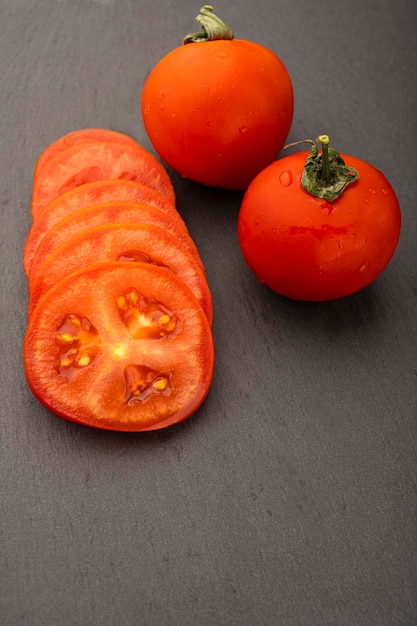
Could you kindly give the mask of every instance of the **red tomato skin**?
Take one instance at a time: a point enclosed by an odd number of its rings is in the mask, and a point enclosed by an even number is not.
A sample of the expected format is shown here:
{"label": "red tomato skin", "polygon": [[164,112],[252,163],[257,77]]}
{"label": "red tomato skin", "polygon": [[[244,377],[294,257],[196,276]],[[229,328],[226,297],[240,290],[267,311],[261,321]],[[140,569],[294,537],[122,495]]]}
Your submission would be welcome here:
{"label": "red tomato skin", "polygon": [[308,194],[301,186],[301,176],[308,152],[301,152],[277,160],[256,177],[244,195],[238,218],[238,238],[245,261],[255,274],[260,282],[282,295],[295,300],[323,301],[341,298],[356,292],[373,282],[385,268],[393,255],[399,240],[401,225],[400,207],[395,192],[384,174],[368,163],[351,156],[341,155],[347,165],[356,168],[360,175],[359,180],[349,186],[339,198],[331,203]]}
{"label": "red tomato skin", "polygon": [[245,189],[254,177],[277,157],[288,135],[293,117],[294,99],[291,79],[281,60],[269,49],[256,43],[243,40],[215,41],[187,44],[173,50],[158,63],[146,80],[142,94],[142,115],[145,128],[155,149],[164,161],[183,176],[207,185],[233,189]]}

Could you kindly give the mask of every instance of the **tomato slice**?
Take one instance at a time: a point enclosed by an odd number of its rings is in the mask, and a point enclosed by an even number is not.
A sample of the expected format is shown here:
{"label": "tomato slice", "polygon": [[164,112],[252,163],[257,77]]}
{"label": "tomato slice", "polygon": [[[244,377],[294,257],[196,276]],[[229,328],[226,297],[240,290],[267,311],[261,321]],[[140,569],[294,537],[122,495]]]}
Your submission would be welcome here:
{"label": "tomato slice", "polygon": [[111,223],[139,223],[157,226],[167,231],[173,235],[189,249],[203,270],[203,265],[196,247],[185,225],[179,222],[160,209],[146,205],[128,202],[110,202],[81,209],[69,215],[58,223],[46,233],[38,247],[32,261],[29,278],[29,282],[31,283],[45,260],[55,249],[67,240],[85,230],[98,226]]}
{"label": "tomato slice", "polygon": [[75,188],[59,196],[47,205],[39,214],[30,229],[25,245],[23,258],[25,273],[29,277],[30,266],[37,247],[44,236],[54,225],[71,213],[82,208],[111,201],[127,201],[150,205],[163,210],[179,221],[184,222],[171,202],[154,189],[144,184],[132,181],[122,180],[110,180],[108,181],[99,181],[85,184]]}
{"label": "tomato slice", "polygon": [[40,267],[30,286],[29,317],[39,298],[53,286],[67,275],[83,267],[93,264],[112,261],[149,263],[168,268],[181,278],[194,294],[204,310],[211,326],[212,318],[212,299],[204,272],[192,253],[175,237],[160,227],[140,224],[122,223],[118,224],[108,224],[89,229],[71,238],[57,248]]}
{"label": "tomato slice", "polygon": [[47,162],[34,181],[31,206],[32,215],[35,219],[46,205],[58,196],[74,188],[86,183],[101,180],[119,179],[136,181],[147,185],[157,190],[171,202],[175,203],[175,196],[173,187],[167,172],[161,163],[149,152],[139,145],[120,144],[108,142],[90,142],[72,146],[58,153]]}
{"label": "tomato slice", "polygon": [[79,129],[66,134],[50,144],[46,148],[39,156],[35,166],[34,178],[35,178],[47,162],[58,153],[69,147],[82,143],[93,142],[112,142],[132,145],[136,145],[139,143],[127,134],[108,129],[100,128],[88,128],[86,129]]}
{"label": "tomato slice", "polygon": [[34,395],[49,409],[65,419],[100,429],[127,431],[154,430],[174,424],[190,416],[201,404],[209,391],[214,369],[214,349],[212,335],[206,315],[191,291],[178,276],[166,268],[140,263],[117,262],[93,265],[69,275],[52,288],[40,299],[31,316],[24,341],[24,362],[27,381]]}

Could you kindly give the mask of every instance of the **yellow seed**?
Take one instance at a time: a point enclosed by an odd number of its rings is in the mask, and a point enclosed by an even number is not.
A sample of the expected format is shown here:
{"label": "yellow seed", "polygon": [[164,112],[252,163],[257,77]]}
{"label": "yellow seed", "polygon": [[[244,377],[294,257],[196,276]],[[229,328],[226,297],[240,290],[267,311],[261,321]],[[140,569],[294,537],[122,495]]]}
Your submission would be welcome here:
{"label": "yellow seed", "polygon": [[170,318],[168,314],[162,314],[158,321],[159,324],[163,325],[167,324],[170,320]]}
{"label": "yellow seed", "polygon": [[119,309],[124,309],[124,310],[128,308],[126,298],[123,296],[119,296],[117,300],[117,305]]}
{"label": "yellow seed", "polygon": [[137,304],[137,303],[139,299],[138,294],[134,291],[133,290],[130,294],[130,298],[132,303]]}
{"label": "yellow seed", "polygon": [[165,390],[168,384],[168,382],[166,378],[161,378],[154,381],[153,385],[157,390],[161,391]]}
{"label": "yellow seed", "polygon": [[89,355],[85,354],[83,355],[81,355],[77,361],[77,363],[80,367],[84,367],[88,365],[91,361]]}
{"label": "yellow seed", "polygon": [[57,339],[62,342],[67,343],[71,342],[75,340],[75,337],[72,335],[68,333],[62,333],[64,334],[59,334],[57,335]]}
{"label": "yellow seed", "polygon": [[60,366],[63,367],[68,367],[72,365],[73,359],[67,356],[62,356],[60,360]]}
{"label": "yellow seed", "polygon": [[77,316],[73,315],[71,315],[70,318],[71,323],[76,326],[80,327],[81,325],[81,321]]}

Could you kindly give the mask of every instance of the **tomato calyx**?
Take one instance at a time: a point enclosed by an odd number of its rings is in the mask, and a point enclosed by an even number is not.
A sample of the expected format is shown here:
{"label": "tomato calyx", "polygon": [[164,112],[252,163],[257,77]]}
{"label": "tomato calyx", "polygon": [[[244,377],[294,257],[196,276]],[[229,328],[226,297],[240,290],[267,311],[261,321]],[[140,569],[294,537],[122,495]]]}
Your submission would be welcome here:
{"label": "tomato calyx", "polygon": [[200,24],[202,29],[200,32],[192,33],[186,36],[183,41],[183,44],[196,43],[217,40],[231,40],[234,38],[234,34],[231,28],[226,23],[213,13],[213,7],[209,5],[204,5],[200,10],[200,14],[195,18]]}
{"label": "tomato calyx", "polygon": [[359,179],[359,172],[354,168],[346,165],[339,152],[329,146],[330,140],[327,135],[318,135],[317,140],[321,145],[321,151],[314,141],[310,140],[306,140],[289,144],[285,148],[291,147],[303,143],[308,143],[312,145],[311,150],[306,160],[301,179],[301,184],[304,190],[311,195],[321,198],[329,202],[332,202],[341,196],[348,186]]}

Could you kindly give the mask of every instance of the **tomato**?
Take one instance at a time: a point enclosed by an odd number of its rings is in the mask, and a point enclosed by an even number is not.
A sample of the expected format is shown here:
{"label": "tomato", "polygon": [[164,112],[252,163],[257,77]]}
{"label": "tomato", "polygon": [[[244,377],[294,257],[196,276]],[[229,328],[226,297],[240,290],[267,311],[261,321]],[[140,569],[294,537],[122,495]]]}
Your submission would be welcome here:
{"label": "tomato", "polygon": [[[244,259],[260,281],[276,292],[295,300],[323,301],[344,297],[356,292],[373,282],[390,261],[398,243],[401,225],[400,207],[394,190],[384,175],[370,164],[352,156],[340,155],[335,151],[326,157],[328,138],[322,135],[323,147],[321,153],[315,145],[310,152],[300,152],[277,160],[256,177],[245,193],[238,217],[238,236]],[[326,179],[324,197],[317,197],[306,190],[311,172],[317,170],[319,183]],[[348,186],[341,182],[336,198],[331,197],[338,184],[338,172],[342,167]],[[329,178],[322,173],[324,161],[331,168]]]}
{"label": "tomato", "polygon": [[294,108],[292,83],[286,67],[272,50],[251,41],[234,39],[231,32],[226,33],[230,39],[210,39],[219,20],[211,13],[211,7],[205,6],[198,19],[207,31],[196,37],[187,38],[192,42],[172,50],[155,66],[144,83],[141,102],[143,123],[152,144],[162,159],[181,175],[203,184],[233,189],[245,189],[254,177],[278,155],[290,130]]}
{"label": "tomato", "polygon": [[73,131],[61,137],[49,145],[40,155],[36,163],[34,175],[35,178],[46,163],[48,161],[59,152],[71,146],[92,141],[99,142],[103,141],[134,145],[137,145],[138,142],[131,137],[123,133],[113,130],[98,128],[88,128]]}
{"label": "tomato", "polygon": [[139,145],[120,144],[108,142],[92,142],[73,145],[59,152],[48,161],[34,180],[31,209],[34,220],[46,205],[60,195],[80,185],[99,180],[120,179],[137,181],[147,185],[157,190],[171,202],[175,204],[175,195],[171,181],[164,167],[154,156]]}
{"label": "tomato", "polygon": [[141,224],[119,223],[100,226],[83,231],[68,240],[55,249],[41,266],[32,281],[30,287],[29,316],[40,297],[48,290],[67,275],[81,268],[92,264],[112,261],[149,263],[168,268],[181,278],[194,294],[205,312],[210,323],[212,322],[212,300],[204,272],[192,253],[174,236],[159,227]]}
{"label": "tomato", "polygon": [[187,247],[203,270],[203,265],[196,247],[184,223],[179,222],[167,213],[154,207],[130,202],[109,202],[81,209],[70,214],[65,218],[61,220],[45,234],[37,249],[32,261],[29,278],[29,282],[32,283],[40,267],[47,257],[59,246],[71,237],[88,229],[108,223],[141,223],[160,227],[175,237]]}
{"label": "tomato", "polygon": [[59,196],[53,200],[41,211],[32,225],[25,244],[23,261],[26,275],[29,276],[32,260],[38,246],[47,232],[57,223],[71,213],[86,207],[111,201],[127,201],[150,205],[167,212],[172,217],[179,221],[183,221],[173,204],[153,188],[138,182],[117,179],[86,183]]}
{"label": "tomato", "polygon": [[49,409],[65,419],[96,428],[123,431],[139,431],[163,428],[185,419],[199,407],[207,395],[212,380],[214,361],[213,341],[207,317],[193,294],[180,278],[168,269],[149,264],[116,262],[98,264],[69,275],[52,288],[40,299],[31,316],[24,341],[24,362],[27,381],[34,395]]}

